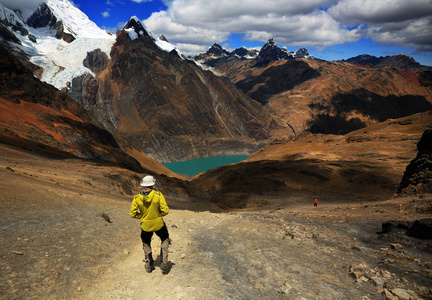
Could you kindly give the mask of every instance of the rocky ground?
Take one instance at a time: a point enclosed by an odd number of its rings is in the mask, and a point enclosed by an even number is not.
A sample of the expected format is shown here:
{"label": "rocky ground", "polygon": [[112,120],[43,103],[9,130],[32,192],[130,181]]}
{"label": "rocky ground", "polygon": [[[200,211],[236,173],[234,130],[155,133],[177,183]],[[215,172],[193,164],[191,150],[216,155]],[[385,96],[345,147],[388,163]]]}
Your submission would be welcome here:
{"label": "rocky ground", "polygon": [[[312,204],[313,199],[280,195],[270,206],[255,210],[224,212],[210,211],[206,204],[167,196],[167,202],[172,209],[166,219],[172,242],[170,250],[171,271],[164,276],[159,268],[148,274],[144,269],[142,246],[139,237],[139,222],[129,217],[131,197],[117,178],[133,178],[135,174],[111,167],[77,160],[57,160],[40,156],[2,145],[0,153],[0,298],[7,299],[432,299],[432,241],[407,236],[402,228],[382,234],[382,224],[387,221],[408,222],[432,217],[432,194],[410,197],[357,202],[335,201],[324,198],[316,209]],[[159,253],[159,242],[156,236],[152,243],[155,254]],[[137,185],[131,192],[136,194],[139,190]]]}

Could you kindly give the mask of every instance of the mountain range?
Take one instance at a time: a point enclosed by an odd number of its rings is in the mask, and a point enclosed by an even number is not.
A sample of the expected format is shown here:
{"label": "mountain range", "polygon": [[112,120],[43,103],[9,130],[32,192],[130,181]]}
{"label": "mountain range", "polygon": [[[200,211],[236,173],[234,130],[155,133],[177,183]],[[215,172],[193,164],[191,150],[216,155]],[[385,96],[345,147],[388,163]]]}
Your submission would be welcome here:
{"label": "mountain range", "polygon": [[[269,137],[269,129],[273,121],[260,105],[237,90],[233,84],[222,80],[210,72],[202,70],[194,63],[181,57],[164,39],[154,38],[135,16],[131,18],[125,28],[112,35],[100,29],[66,0],[58,1],[48,1],[25,21],[20,14],[2,7],[2,21],[5,28],[1,44],[20,57],[22,62],[32,67],[37,77],[61,90],[94,114],[103,125],[119,139],[127,140],[134,148],[160,161],[184,160],[202,156],[211,156],[233,153],[249,154],[261,147]],[[45,19],[44,27],[33,28],[28,19]],[[62,28],[74,38],[62,40],[56,28]],[[56,13],[59,6],[63,14],[70,13],[67,17]],[[24,28],[23,35],[14,28]],[[32,36],[36,37],[36,42],[31,42]]]}
{"label": "mountain range", "polygon": [[311,56],[305,48],[302,48],[296,51],[291,52],[285,48],[281,48],[275,44],[274,40],[272,38],[267,41],[260,50],[254,49],[248,49],[244,47],[238,48],[230,52],[224,49],[220,45],[216,43],[205,53],[198,55],[193,58],[196,61],[206,61],[210,59],[216,59],[224,57],[235,57],[241,60],[246,59],[269,60],[284,60],[300,58],[311,59],[316,59],[312,56]]}
{"label": "mountain range", "polygon": [[[345,61],[326,61],[310,57],[304,48],[293,53],[269,40],[260,50],[238,49],[227,51],[217,44],[195,58],[186,58],[162,36],[156,38],[136,17],[131,17],[125,27],[112,34],[102,31],[68,0],[40,0],[41,6],[32,6],[36,1],[16,1],[14,11],[0,4],[0,226],[1,230],[0,294],[3,298],[66,299],[145,298],[294,299],[432,299],[431,281],[432,143],[432,72],[406,56],[379,58],[364,55]],[[156,271],[145,275],[138,221],[129,218],[130,202],[139,191],[141,179],[146,173],[157,177],[156,189],[164,195],[171,212],[164,218],[172,240],[169,274],[161,275],[155,255]],[[222,166],[191,177],[169,171],[160,163],[199,157],[244,154],[249,158],[239,163]],[[22,9],[16,9],[17,3],[26,4]],[[318,208],[313,206],[314,198],[319,200]]]}
{"label": "mountain range", "polygon": [[[158,163],[190,159],[198,157],[257,153],[265,145],[276,141],[297,139],[309,133],[343,135],[393,119],[398,119],[432,110],[432,75],[429,67],[422,66],[406,56],[379,58],[363,56],[344,61],[326,61],[313,58],[305,48],[292,52],[280,47],[271,38],[259,51],[240,48],[230,52],[215,44],[207,52],[192,58],[186,58],[162,36],[157,38],[135,17],[131,17],[125,27],[112,34],[99,28],[68,0],[46,0],[32,11],[12,10],[0,4],[0,45],[4,54],[2,70],[2,102],[5,109],[1,121],[1,129],[8,143],[20,140],[20,145],[37,145],[37,151],[46,152],[56,151],[79,157],[126,165],[142,165],[137,170],[177,177]],[[86,145],[80,151],[77,145]],[[112,158],[108,153],[117,153]]]}

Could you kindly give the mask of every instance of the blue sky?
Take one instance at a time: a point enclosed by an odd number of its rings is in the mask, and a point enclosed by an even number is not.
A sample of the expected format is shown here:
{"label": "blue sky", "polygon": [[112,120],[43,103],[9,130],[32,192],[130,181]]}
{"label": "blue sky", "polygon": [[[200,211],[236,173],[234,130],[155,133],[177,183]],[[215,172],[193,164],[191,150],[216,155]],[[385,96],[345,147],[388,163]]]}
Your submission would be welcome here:
{"label": "blue sky", "polygon": [[404,54],[412,57],[422,64],[432,66],[432,0],[252,0],[91,0],[73,0],[76,6],[100,27],[113,32],[122,27],[131,16],[136,16],[157,36],[163,33],[170,42],[186,55],[194,55],[207,51],[212,44],[219,43],[228,51],[243,46],[248,48],[262,47],[269,38],[274,38],[275,43],[292,51],[304,47],[315,57],[327,60],[345,59],[362,54],[381,56]]}

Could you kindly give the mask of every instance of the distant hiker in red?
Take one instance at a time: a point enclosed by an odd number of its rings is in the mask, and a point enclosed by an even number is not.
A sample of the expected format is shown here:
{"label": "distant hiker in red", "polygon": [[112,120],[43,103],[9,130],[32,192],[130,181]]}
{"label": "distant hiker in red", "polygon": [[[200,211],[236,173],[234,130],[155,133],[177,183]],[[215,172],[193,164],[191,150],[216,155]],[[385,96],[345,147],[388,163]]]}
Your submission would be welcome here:
{"label": "distant hiker in red", "polygon": [[314,203],[314,207],[317,207],[319,203],[317,199],[315,199],[313,203]]}
{"label": "distant hiker in red", "polygon": [[130,217],[140,219],[141,229],[141,236],[145,258],[145,267],[147,272],[150,273],[154,270],[154,260],[152,256],[151,240],[154,232],[161,240],[161,257],[162,261],[161,268],[163,274],[168,274],[170,267],[168,263],[168,259],[169,235],[167,227],[162,217],[168,214],[169,210],[164,197],[161,192],[154,189],[153,188],[156,182],[155,178],[149,174],[142,179],[140,184],[144,189],[137,195],[133,199],[130,212]]}

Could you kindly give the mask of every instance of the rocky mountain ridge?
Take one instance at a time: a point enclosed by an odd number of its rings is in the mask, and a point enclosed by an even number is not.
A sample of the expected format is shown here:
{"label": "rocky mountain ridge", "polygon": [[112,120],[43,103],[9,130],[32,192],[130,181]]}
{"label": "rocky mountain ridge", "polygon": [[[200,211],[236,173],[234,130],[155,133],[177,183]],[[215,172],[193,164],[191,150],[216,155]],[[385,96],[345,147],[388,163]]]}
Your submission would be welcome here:
{"label": "rocky mountain ridge", "polygon": [[274,40],[271,38],[263,46],[260,50],[252,49],[248,49],[245,47],[237,48],[230,52],[224,49],[223,47],[216,43],[205,53],[203,53],[194,57],[194,61],[204,62],[215,59],[231,57],[235,57],[241,60],[247,59],[268,60],[286,60],[299,58],[314,59],[313,55],[312,57],[304,47],[296,51],[291,52],[285,48],[282,48],[275,44]]}
{"label": "rocky mountain ridge", "polygon": [[[303,48],[296,51],[291,52],[285,47],[280,47],[276,45],[273,38],[271,38],[259,49],[248,49],[245,47],[238,48],[230,52],[226,50],[216,42],[206,53],[202,53],[192,58],[196,61],[210,65],[214,64],[213,60],[223,59],[227,59],[231,57],[235,57],[241,60],[247,59],[268,60],[270,61],[281,60],[300,59],[298,58],[321,60],[310,55],[307,49]],[[391,56],[379,57],[367,54],[363,54],[352,58],[340,60],[341,62],[345,62],[377,68],[393,68],[401,70],[416,72],[419,71],[430,71],[432,67],[422,65],[407,55],[399,54]]]}
{"label": "rocky mountain ridge", "polygon": [[381,57],[371,56],[373,55],[364,54],[344,60],[342,60],[353,64],[357,64],[366,66],[370,66],[378,68],[384,68],[386,67],[415,72],[418,71],[427,71],[427,70],[431,71],[432,67],[424,66],[414,60],[413,58],[406,55],[399,54],[397,55]]}

